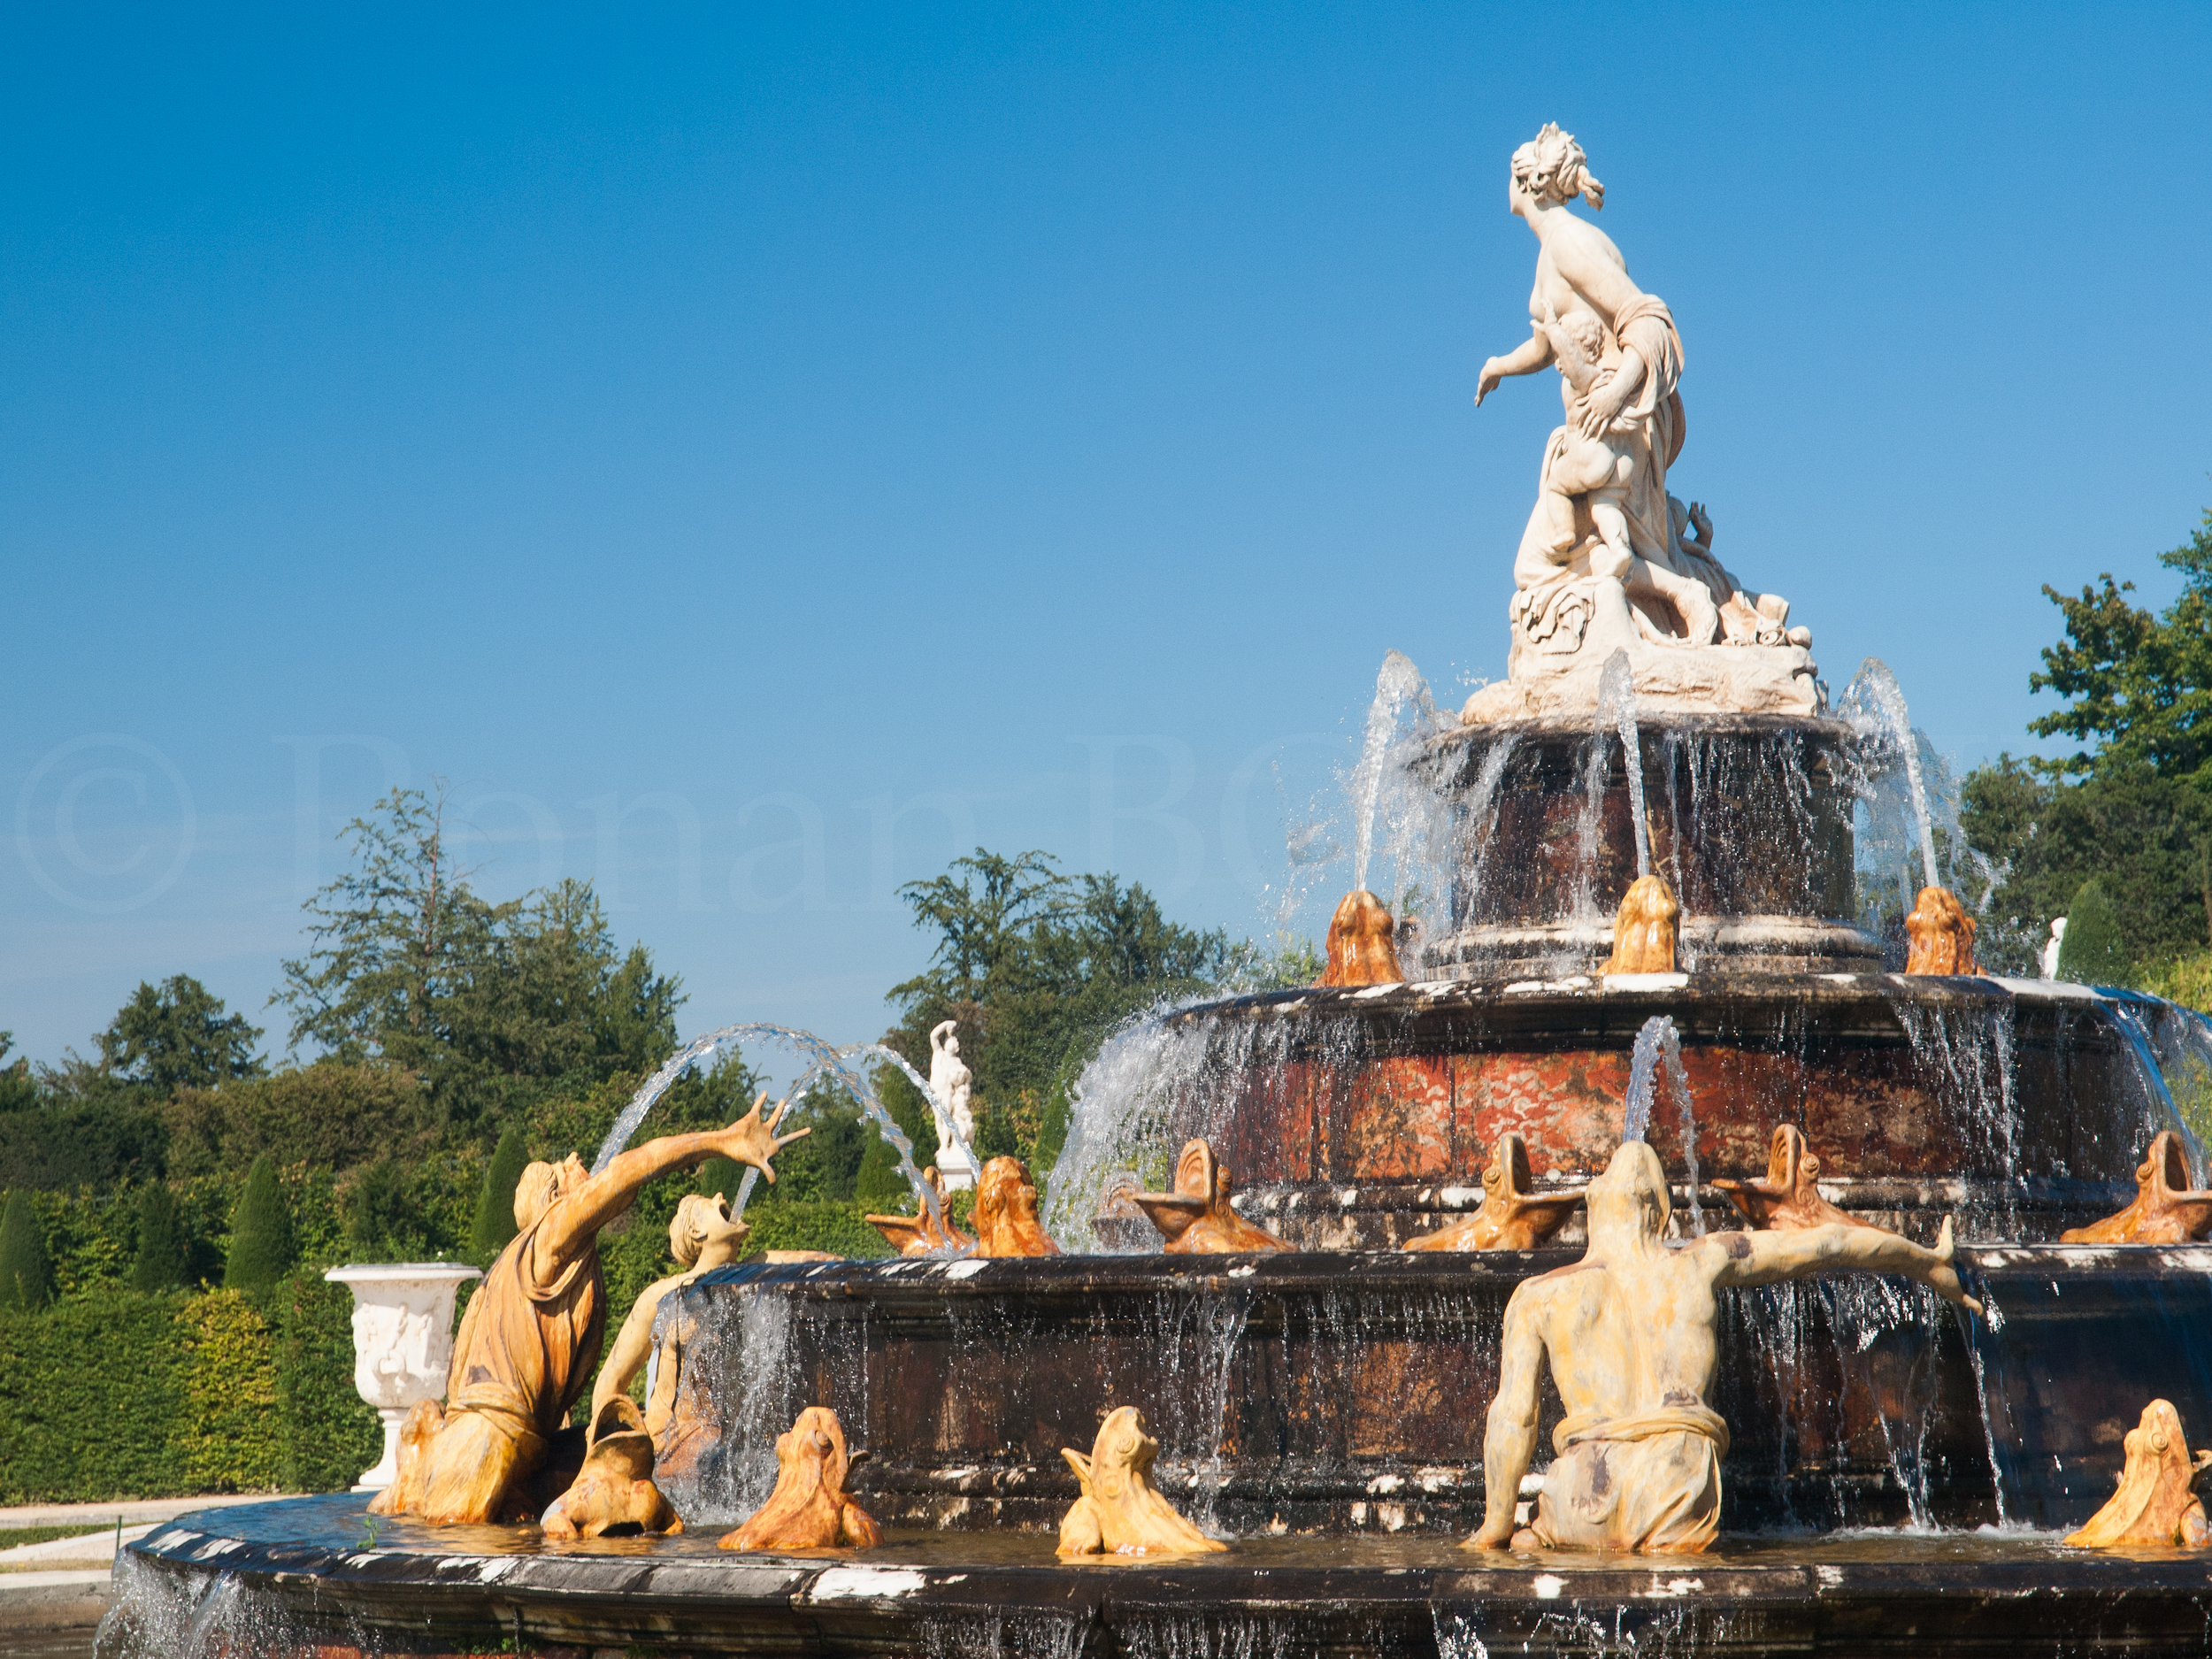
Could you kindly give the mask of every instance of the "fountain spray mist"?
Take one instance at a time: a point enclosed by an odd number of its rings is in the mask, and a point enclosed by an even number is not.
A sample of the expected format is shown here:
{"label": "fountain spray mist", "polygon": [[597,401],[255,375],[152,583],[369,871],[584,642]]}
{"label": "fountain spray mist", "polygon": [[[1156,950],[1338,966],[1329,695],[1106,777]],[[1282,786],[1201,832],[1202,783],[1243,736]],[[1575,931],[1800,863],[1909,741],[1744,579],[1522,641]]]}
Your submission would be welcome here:
{"label": "fountain spray mist", "polygon": [[1906,701],[1893,672],[1878,658],[1868,657],[1846,693],[1843,708],[1847,713],[1857,712],[1885,732],[1901,752],[1908,780],[1926,886],[1940,886],[1931,824],[1928,796],[1920,762],[1918,736],[1910,724]]}
{"label": "fountain spray mist", "polygon": [[[912,1144],[869,1085],[860,1068],[849,1063],[851,1055],[878,1048],[880,1045],[861,1045],[841,1051],[810,1032],[763,1022],[748,1022],[723,1027],[699,1036],[679,1050],[642,1084],[618,1117],[594,1160],[592,1173],[601,1173],[626,1148],[654,1103],[691,1067],[725,1048],[760,1040],[807,1056],[810,1065],[788,1099],[799,1100],[816,1079],[826,1079],[849,1092],[894,1149],[902,1176],[908,1180],[919,1205],[941,1225],[942,1214],[935,1194],[914,1164]],[[757,1172],[748,1169],[733,1209],[740,1216],[754,1188]]]}

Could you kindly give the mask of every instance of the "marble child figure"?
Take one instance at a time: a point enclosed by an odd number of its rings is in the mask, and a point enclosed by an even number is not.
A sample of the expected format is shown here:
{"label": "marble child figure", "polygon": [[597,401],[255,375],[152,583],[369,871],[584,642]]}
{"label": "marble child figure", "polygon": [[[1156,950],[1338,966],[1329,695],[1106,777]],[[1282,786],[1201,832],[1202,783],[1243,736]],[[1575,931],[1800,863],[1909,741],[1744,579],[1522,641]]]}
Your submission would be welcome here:
{"label": "marble child figure", "polygon": [[597,1247],[599,1230],[627,1209],[648,1180],[715,1156],[749,1164],[774,1181],[771,1160],[778,1150],[810,1132],[776,1134],[784,1110],[763,1123],[764,1094],[747,1116],[724,1130],[665,1136],[622,1153],[594,1176],[573,1154],[559,1164],[533,1163],[524,1172],[514,1198],[518,1235],[501,1253],[472,1298],[455,1342],[445,1404],[427,1400],[415,1408],[403,1432],[398,1479],[370,1505],[377,1515],[409,1514],[438,1525],[534,1519],[542,1508],[531,1486],[599,1359],[605,1317],[605,1290]]}
{"label": "marble child figure", "polygon": [[[1716,1535],[1728,1427],[1705,1401],[1717,1360],[1717,1291],[1844,1270],[1905,1275],[1977,1313],[1953,1268],[1949,1221],[1933,1251],[1887,1233],[1854,1225],[1826,1225],[1801,1231],[1713,1233],[1675,1245],[1663,1239],[1671,1210],[1664,1169],[1647,1143],[1624,1142],[1587,1191],[1589,1243],[1584,1260],[1522,1283],[1506,1307],[1499,1387],[1489,1410],[1484,1445],[1486,1515],[1468,1546],[1689,1553],[1705,1548]],[[1553,1435],[1555,1452],[1530,1526],[1516,1532],[1515,1502],[1536,1445],[1542,1369],[1547,1360],[1567,1414]]]}

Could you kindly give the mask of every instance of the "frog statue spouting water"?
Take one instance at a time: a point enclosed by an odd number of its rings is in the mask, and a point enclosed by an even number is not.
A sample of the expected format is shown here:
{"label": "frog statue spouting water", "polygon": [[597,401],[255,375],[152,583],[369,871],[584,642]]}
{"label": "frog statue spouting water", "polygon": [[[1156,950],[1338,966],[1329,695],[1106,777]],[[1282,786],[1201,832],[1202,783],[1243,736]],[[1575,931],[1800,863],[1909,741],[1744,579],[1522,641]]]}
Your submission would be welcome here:
{"label": "frog statue spouting water", "polygon": [[2065,1539],[2066,1545],[2083,1548],[2165,1547],[2203,1548],[2212,1539],[2202,1504],[2191,1490],[2194,1479],[2212,1461],[2212,1452],[2190,1453],[2177,1412],[2170,1402],[2157,1398],[2145,1407],[2137,1427],[2124,1436],[2125,1463],[2114,1495],[2083,1528]]}
{"label": "frog statue spouting water", "polygon": [[747,1521],[718,1540],[719,1548],[751,1551],[872,1548],[883,1542],[881,1527],[845,1494],[844,1483],[852,1463],[839,1418],[827,1408],[811,1407],[801,1411],[791,1429],[777,1440],[778,1478],[767,1502]]}
{"label": "frog statue spouting water", "polygon": [[1175,1510],[1150,1483],[1150,1469],[1161,1448],[1147,1432],[1143,1415],[1135,1407],[1123,1406],[1108,1413],[1088,1456],[1068,1448],[1061,1453],[1077,1474],[1082,1494],[1062,1520],[1057,1553],[1062,1555],[1208,1553],[1225,1550],[1227,1545],[1202,1534]]}

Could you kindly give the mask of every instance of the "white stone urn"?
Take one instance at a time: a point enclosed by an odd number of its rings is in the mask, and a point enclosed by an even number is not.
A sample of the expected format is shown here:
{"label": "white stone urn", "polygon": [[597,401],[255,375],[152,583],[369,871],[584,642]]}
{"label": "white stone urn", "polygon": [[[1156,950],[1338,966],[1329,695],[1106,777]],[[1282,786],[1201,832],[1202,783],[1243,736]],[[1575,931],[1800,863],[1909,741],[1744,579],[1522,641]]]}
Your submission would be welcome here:
{"label": "white stone urn", "polygon": [[352,1324],[356,1356],[355,1383],[363,1400],[379,1411],[385,1440],[380,1461],[362,1475],[354,1491],[380,1490],[396,1480],[398,1440],[403,1419],[418,1402],[442,1397],[452,1347],[455,1302],[461,1284],[481,1276],[479,1269],[455,1263],[350,1264],[327,1270],[326,1279],[349,1286],[355,1298]]}

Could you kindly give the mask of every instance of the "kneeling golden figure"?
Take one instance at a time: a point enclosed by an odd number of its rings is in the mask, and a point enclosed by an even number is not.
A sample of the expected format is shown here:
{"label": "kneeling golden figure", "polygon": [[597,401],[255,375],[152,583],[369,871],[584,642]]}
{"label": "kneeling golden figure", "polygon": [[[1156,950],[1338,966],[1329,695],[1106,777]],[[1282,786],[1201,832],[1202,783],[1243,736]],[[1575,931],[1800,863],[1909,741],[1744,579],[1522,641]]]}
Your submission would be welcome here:
{"label": "kneeling golden figure", "polygon": [[[1674,1244],[1664,1240],[1671,1211],[1664,1168],[1647,1144],[1624,1142],[1586,1193],[1589,1244],[1582,1263],[1520,1283],[1506,1306],[1499,1380],[1484,1436],[1485,1519],[1468,1547],[1669,1552],[1702,1551],[1717,1534],[1728,1426],[1705,1400],[1718,1363],[1718,1291],[1845,1270],[1901,1274],[1978,1313],[1955,1271],[1949,1220],[1933,1251],[1872,1227],[1832,1223],[1797,1231],[1715,1233]],[[1535,1447],[1546,1362],[1566,1411],[1552,1439],[1557,1456],[1548,1472],[1531,1526],[1516,1532],[1515,1502]]]}

